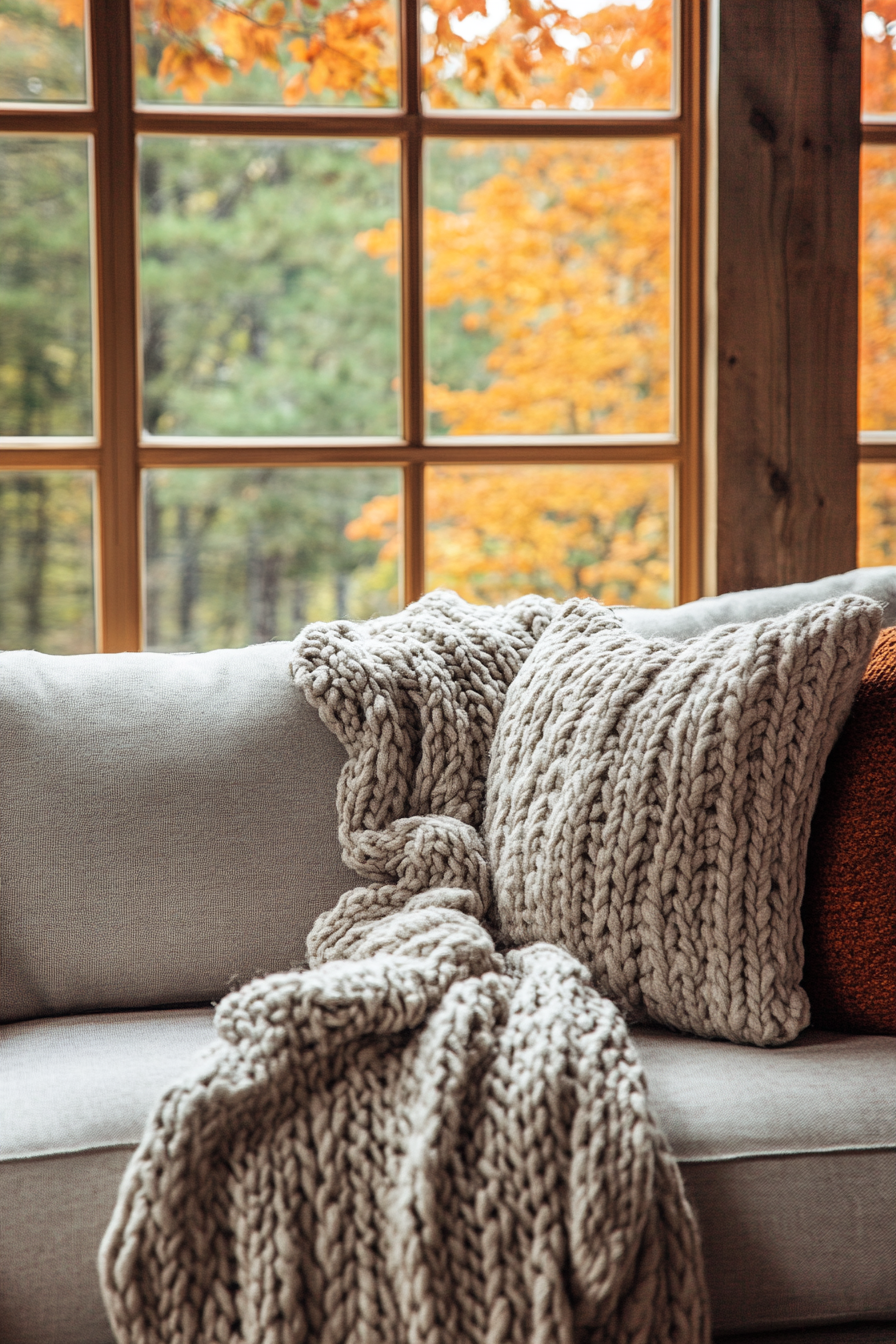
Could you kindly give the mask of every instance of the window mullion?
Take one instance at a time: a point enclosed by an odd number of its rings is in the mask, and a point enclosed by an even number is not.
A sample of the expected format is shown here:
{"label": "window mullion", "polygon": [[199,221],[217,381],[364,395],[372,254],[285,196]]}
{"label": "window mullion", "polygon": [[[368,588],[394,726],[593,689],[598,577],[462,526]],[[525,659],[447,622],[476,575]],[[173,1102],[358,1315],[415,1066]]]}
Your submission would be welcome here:
{"label": "window mullion", "polygon": [[140,648],[139,474],[137,464],[139,402],[136,291],[135,155],[129,6],[122,0],[94,0],[91,33],[97,130],[95,152],[95,231],[97,260],[100,462],[98,497],[98,571],[100,647],[106,652]]}
{"label": "window mullion", "polygon": [[[422,169],[423,147],[420,123],[421,104],[418,6],[415,0],[405,0],[403,7],[404,43],[402,71],[405,107],[408,121],[402,147],[402,404],[404,437],[415,448],[422,447],[425,431],[425,414],[423,394],[424,368],[423,275],[423,174]],[[403,526],[404,536],[404,601],[415,601],[424,592],[424,466],[416,463],[407,465],[404,472]]]}
{"label": "window mullion", "polygon": [[678,311],[675,315],[677,347],[675,360],[678,436],[683,451],[677,487],[675,538],[676,600],[680,602],[698,598],[704,590],[705,508],[702,497],[703,474],[704,305],[704,259],[706,146],[701,132],[706,95],[705,69],[708,16],[706,1],[681,8],[681,93],[684,130],[678,144],[675,268]]}

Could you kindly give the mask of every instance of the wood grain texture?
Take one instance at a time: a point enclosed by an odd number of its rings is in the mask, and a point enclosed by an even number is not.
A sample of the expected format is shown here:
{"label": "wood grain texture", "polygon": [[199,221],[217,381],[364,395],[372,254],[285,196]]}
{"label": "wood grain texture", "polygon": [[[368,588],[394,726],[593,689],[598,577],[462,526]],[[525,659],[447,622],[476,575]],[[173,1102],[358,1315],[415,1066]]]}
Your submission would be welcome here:
{"label": "wood grain texture", "polygon": [[720,592],[812,579],[854,567],[856,550],[858,225],[861,0],[720,0],[719,119],[718,575]]}
{"label": "wood grain texture", "polygon": [[97,126],[95,152],[96,174],[96,230],[101,464],[98,479],[98,541],[99,633],[102,652],[115,652],[140,649],[141,601],[139,537],[139,477],[137,463],[139,399],[136,288],[135,150],[133,130],[130,26],[127,8],[117,0],[93,0],[92,50]]}

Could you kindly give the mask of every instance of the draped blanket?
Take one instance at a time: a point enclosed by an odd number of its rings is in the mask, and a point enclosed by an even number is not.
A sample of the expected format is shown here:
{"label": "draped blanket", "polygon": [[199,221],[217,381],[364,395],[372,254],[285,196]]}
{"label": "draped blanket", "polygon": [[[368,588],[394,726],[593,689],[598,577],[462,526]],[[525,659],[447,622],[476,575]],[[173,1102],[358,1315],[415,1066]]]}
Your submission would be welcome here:
{"label": "draped blanket", "polygon": [[618,1010],[592,988],[587,971],[566,952],[543,943],[500,952],[488,930],[489,880],[481,829],[488,752],[507,689],[557,608],[534,596],[498,609],[469,606],[452,594],[437,592],[392,618],[308,626],[293,646],[295,680],[348,750],[337,799],[344,859],[364,881],[319,918],[308,940],[310,968],[258,979],[224,999],[216,1013],[218,1040],[192,1073],[164,1095],[128,1167],[99,1258],[107,1310],[120,1343],[301,1344],[708,1344],[709,1326],[698,1239],[676,1166],[649,1112],[644,1077]]}

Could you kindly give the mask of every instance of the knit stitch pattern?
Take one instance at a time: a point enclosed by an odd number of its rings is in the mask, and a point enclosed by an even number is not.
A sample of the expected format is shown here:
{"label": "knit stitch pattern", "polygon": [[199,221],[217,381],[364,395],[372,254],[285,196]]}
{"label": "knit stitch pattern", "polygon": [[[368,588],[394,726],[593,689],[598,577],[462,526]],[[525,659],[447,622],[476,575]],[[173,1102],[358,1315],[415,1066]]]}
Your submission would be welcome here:
{"label": "knit stitch pattern", "polygon": [[472,608],[452,595],[434,594],[394,618],[308,627],[295,644],[293,666],[297,681],[350,751],[338,795],[344,857],[368,880],[319,919],[309,940],[310,969],[260,979],[225,998],[216,1013],[218,1040],[196,1069],[163,1097],[128,1168],[99,1258],[107,1309],[120,1344],[311,1344],[709,1344],[709,1321],[697,1234],[674,1161],[649,1112],[645,1081],[620,1012],[593,989],[586,968],[563,950],[542,943],[500,954],[483,922],[490,891],[480,830],[488,752],[508,689],[557,608],[543,599],[525,599],[504,609]]}
{"label": "knit stitch pattern", "polygon": [[809,1004],[803,987],[800,914],[809,829],[826,758],[849,711],[880,626],[881,608],[867,597],[845,597],[758,622],[717,628],[681,644],[629,634],[612,614],[591,601],[574,599],[563,607],[509,691],[490,760],[486,829],[498,928],[517,944],[543,939],[566,948],[591,969],[595,985],[635,1021],[652,1020],[702,1036],[766,1046],[791,1041],[809,1022]]}

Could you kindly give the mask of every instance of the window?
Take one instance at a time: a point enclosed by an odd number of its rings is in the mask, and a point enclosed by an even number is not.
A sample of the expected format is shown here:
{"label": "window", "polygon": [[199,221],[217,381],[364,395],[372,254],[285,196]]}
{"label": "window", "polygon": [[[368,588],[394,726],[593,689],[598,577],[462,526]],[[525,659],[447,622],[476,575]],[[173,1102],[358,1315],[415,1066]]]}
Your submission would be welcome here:
{"label": "window", "polygon": [[292,635],[305,620],[384,613],[442,583],[484,602],[534,590],[656,605],[697,596],[700,575],[702,6],[661,0],[608,5],[598,0],[440,0],[399,8],[389,0],[324,0],[314,7],[289,0],[136,0],[132,12],[119,0],[0,0],[0,523],[0,645],[49,649],[203,648]]}
{"label": "window", "polygon": [[859,508],[859,563],[865,565],[896,564],[896,7],[891,0],[864,0],[862,92],[863,132],[861,181],[859,426],[860,430]]}

